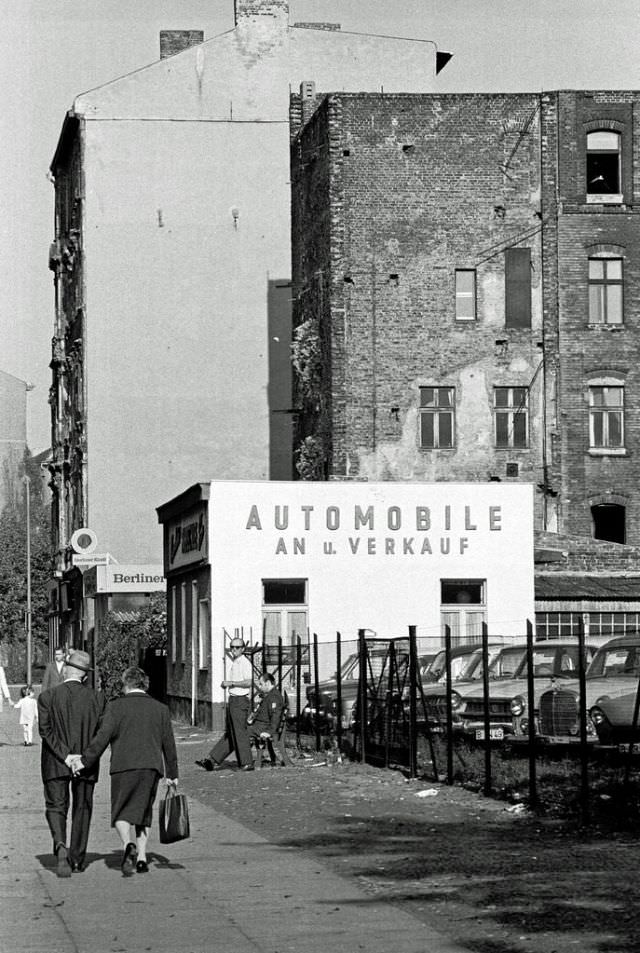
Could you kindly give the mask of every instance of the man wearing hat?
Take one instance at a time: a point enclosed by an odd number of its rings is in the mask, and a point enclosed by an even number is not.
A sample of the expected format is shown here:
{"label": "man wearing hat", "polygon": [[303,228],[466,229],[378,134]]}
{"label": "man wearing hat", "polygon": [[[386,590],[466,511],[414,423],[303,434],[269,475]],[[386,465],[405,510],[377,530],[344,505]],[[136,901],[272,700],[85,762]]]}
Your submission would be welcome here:
{"label": "man wearing hat", "polygon": [[[68,877],[74,871],[84,870],[92,810],[94,786],[98,778],[99,763],[75,776],[70,767],[71,755],[86,749],[94,736],[104,709],[104,698],[85,684],[87,674],[91,669],[89,655],[82,651],[73,651],[65,661],[63,683],[41,693],[38,699],[39,731],[43,742],[41,752],[41,773],[44,787],[45,814],[53,839],[53,847],[57,862],[57,876]],[[67,847],[67,818],[72,791],[71,838]]]}

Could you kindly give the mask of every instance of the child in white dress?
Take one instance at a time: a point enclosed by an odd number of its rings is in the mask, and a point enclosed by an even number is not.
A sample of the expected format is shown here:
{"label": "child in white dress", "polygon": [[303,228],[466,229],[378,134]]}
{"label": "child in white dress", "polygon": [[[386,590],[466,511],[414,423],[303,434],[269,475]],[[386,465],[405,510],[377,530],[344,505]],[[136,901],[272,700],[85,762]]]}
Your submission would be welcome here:
{"label": "child in white dress", "polygon": [[34,724],[38,718],[38,712],[37,703],[34,697],[34,693],[30,685],[26,685],[21,690],[21,698],[18,702],[14,704],[14,708],[20,709],[20,716],[19,723],[23,726],[24,746],[31,746],[33,743],[33,732]]}

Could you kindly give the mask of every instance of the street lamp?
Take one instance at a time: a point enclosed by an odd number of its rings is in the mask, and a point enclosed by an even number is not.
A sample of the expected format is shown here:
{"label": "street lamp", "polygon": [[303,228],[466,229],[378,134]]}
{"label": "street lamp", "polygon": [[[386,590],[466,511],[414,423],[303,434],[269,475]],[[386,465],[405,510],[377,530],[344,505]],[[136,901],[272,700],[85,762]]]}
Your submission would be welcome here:
{"label": "street lamp", "polygon": [[25,622],[26,634],[26,681],[30,686],[32,678],[32,652],[31,605],[31,541],[30,518],[30,477],[25,474],[23,480],[25,487],[26,515],[26,572],[27,594],[27,602]]}

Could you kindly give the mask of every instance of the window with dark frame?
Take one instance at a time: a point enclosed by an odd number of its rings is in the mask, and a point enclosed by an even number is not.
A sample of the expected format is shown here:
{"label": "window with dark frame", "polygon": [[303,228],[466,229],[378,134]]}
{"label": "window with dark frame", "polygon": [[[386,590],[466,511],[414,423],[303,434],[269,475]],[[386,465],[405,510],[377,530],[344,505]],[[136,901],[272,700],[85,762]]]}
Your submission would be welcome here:
{"label": "window with dark frame", "polygon": [[621,196],[622,189],[621,184],[621,134],[612,130],[602,130],[591,131],[587,135],[586,175],[586,190],[588,196]]}
{"label": "window with dark frame", "polygon": [[424,449],[450,449],[454,447],[455,433],[455,388],[451,387],[428,386],[420,388],[420,447]]}
{"label": "window with dark frame", "polygon": [[623,324],[623,260],[618,258],[595,256],[589,258],[588,266],[589,308],[589,324]]}
{"label": "window with dark frame", "polygon": [[511,449],[523,449],[528,447],[528,387],[505,387],[494,387],[494,416],[495,444],[496,448]]}
{"label": "window with dark frame", "polygon": [[591,449],[618,449],[624,447],[624,386],[592,385],[589,388],[589,444]]}
{"label": "window with dark frame", "polygon": [[456,320],[465,321],[472,321],[476,319],[476,273],[474,269],[456,269],[455,274],[455,314]]}

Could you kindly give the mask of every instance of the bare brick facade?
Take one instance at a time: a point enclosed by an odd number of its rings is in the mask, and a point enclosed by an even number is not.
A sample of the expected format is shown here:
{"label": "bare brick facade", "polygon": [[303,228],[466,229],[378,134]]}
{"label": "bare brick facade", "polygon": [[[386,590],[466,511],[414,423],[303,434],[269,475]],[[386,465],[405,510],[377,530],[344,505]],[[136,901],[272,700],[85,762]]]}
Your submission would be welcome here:
{"label": "bare brick facade", "polygon": [[330,94],[310,104],[292,97],[293,266],[295,323],[294,358],[298,372],[298,466],[302,476],[333,479],[528,481],[536,486],[536,525],[539,529],[640,545],[638,400],[640,257],[638,137],[632,136],[640,93],[622,92],[523,94]]}

